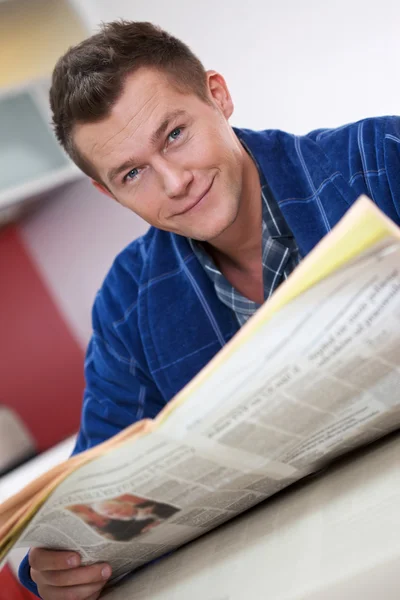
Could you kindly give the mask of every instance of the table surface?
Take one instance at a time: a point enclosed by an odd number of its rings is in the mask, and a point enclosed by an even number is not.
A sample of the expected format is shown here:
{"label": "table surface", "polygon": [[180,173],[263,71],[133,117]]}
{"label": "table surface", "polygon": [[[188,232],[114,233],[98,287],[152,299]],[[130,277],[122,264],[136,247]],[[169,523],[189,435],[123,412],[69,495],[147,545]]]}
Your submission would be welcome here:
{"label": "table surface", "polygon": [[241,600],[248,597],[255,600],[376,600],[381,597],[385,600],[399,600],[400,546],[400,431],[339,462],[326,471],[287,490],[154,564],[143,568],[102,594],[102,600],[209,600]]}

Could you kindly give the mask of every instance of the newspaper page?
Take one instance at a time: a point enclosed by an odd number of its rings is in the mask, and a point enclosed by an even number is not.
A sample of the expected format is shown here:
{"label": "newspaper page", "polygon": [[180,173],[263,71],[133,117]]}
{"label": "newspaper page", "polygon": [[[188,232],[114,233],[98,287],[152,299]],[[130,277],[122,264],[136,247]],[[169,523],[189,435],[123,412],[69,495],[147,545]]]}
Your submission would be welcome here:
{"label": "newspaper page", "polygon": [[299,471],[317,468],[327,455],[331,458],[400,427],[400,244],[390,241],[378,245],[336,273],[307,291],[285,307],[255,333],[251,341],[240,348],[204,382],[201,389],[170,415],[163,432],[171,431],[176,438],[191,433],[192,443],[219,456],[227,449],[243,465],[253,465],[254,456],[296,467]]}
{"label": "newspaper page", "polygon": [[400,432],[353,456],[348,460],[338,462],[325,473],[282,495],[277,496],[216,531],[212,532],[161,561],[137,572],[125,582],[101,596],[102,600],[246,600],[354,600],[399,600],[399,588],[400,538],[398,534],[400,526]]}
{"label": "newspaper page", "polygon": [[78,470],[60,485],[37,514],[18,542],[19,546],[41,546],[79,551],[85,563],[107,560],[113,568],[113,580],[197,537],[254,505],[309,473],[318,470],[334,457],[396,429],[400,423],[400,245],[392,241],[377,246],[349,265],[307,291],[285,307],[243,344],[155,431],[131,443],[127,442]]}

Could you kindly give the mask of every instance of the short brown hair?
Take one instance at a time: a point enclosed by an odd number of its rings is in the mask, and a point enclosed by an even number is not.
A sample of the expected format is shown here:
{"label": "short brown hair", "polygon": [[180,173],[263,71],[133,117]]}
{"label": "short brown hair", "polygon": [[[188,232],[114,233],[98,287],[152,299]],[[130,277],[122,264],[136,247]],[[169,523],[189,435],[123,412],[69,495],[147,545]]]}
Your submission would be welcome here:
{"label": "short brown hair", "polygon": [[58,61],[53,72],[50,99],[54,128],[57,139],[74,162],[90,177],[97,178],[93,168],[75,147],[72,137],[73,129],[76,124],[99,121],[108,115],[112,107],[121,95],[126,76],[142,67],[150,67],[158,69],[171,76],[171,80],[184,92],[192,92],[207,102],[206,72],[202,64],[186,44],[160,28],[148,22],[135,22],[120,20],[101,25],[101,31],[71,48]]}

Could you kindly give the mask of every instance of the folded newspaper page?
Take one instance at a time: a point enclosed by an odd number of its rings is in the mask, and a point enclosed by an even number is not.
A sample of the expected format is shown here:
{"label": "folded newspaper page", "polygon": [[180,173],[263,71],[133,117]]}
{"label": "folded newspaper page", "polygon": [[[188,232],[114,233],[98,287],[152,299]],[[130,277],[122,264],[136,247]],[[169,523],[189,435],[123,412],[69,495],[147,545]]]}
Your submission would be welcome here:
{"label": "folded newspaper page", "polygon": [[128,435],[118,444],[109,444],[107,450],[61,477],[62,481],[31,502],[0,538],[0,557],[5,557],[11,546],[38,546],[79,551],[85,564],[106,560],[112,565],[114,582],[120,576],[176,548],[237,515],[299,479],[325,466],[334,458],[400,427],[400,232],[366,199],[361,199],[338,226],[338,231],[325,239],[217,357],[179,394],[152,424],[130,440]]}

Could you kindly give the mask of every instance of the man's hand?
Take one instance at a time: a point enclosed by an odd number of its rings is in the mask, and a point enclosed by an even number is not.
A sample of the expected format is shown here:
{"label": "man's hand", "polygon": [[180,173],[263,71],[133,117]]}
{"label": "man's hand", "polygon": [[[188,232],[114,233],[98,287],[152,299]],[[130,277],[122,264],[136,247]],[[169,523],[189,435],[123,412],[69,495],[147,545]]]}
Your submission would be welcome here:
{"label": "man's hand", "polygon": [[31,578],[37,584],[39,593],[43,600],[97,600],[103,588],[112,573],[109,565],[102,563],[89,566],[80,566],[81,560],[79,554],[72,552],[50,550],[38,548],[32,548],[29,554],[29,561],[31,569]]}

